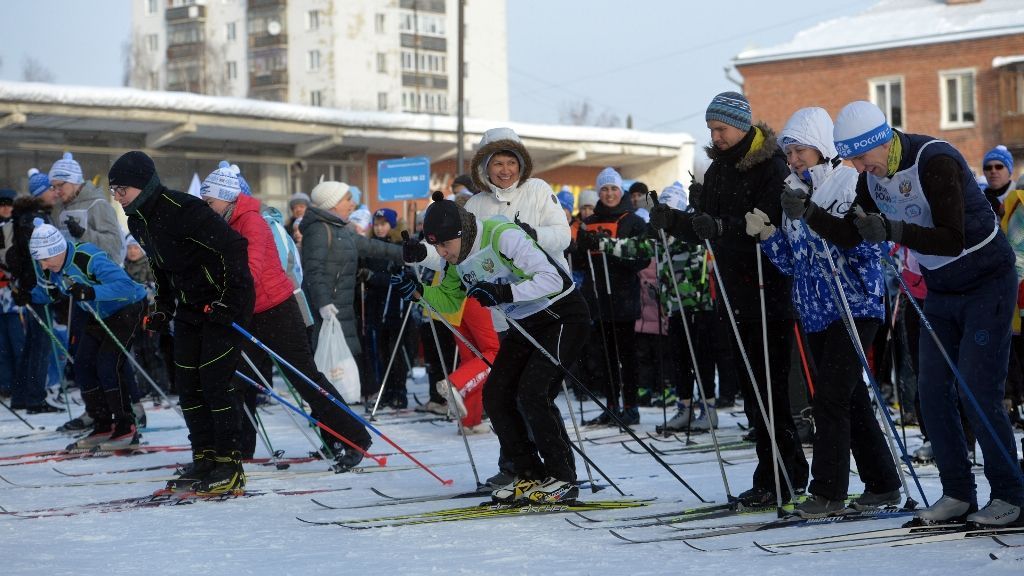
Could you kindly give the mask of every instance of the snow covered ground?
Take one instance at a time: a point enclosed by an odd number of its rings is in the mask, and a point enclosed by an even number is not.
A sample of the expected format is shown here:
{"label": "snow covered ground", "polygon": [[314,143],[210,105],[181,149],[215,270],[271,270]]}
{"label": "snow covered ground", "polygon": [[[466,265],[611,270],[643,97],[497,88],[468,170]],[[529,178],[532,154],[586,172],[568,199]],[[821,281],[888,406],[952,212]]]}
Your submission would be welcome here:
{"label": "snow covered ground", "polygon": [[[546,574],[752,574],[901,574],[1024,574],[1024,548],[1004,548],[989,539],[815,554],[772,555],[756,548],[751,542],[779,542],[843,532],[899,526],[903,518],[810,528],[792,528],[700,540],[701,546],[721,551],[697,552],[680,541],[648,544],[625,544],[603,529],[585,530],[567,524],[567,515],[526,516],[362,530],[303,524],[295,516],[316,520],[355,519],[464,506],[474,499],[333,510],[320,509],[307,495],[270,495],[169,507],[39,518],[0,515],[0,574],[90,575],[95,574]],[[404,422],[422,415],[397,416],[381,413],[378,428],[454,484],[447,488],[399,455],[388,456],[388,469],[367,464],[367,473],[331,474],[320,461],[294,465],[285,473],[263,466],[247,466],[250,490],[349,489],[313,494],[320,501],[339,506],[373,505],[384,501],[369,488],[400,496],[463,492],[474,488],[474,476],[454,423]],[[25,488],[0,481],[0,503],[7,511],[23,511],[145,495],[162,486],[168,470],[68,477],[57,473],[107,472],[186,460],[187,451],[38,463],[3,457],[62,447],[71,440],[52,431],[12,442],[9,437],[29,431],[7,411],[0,411],[0,476]],[[590,512],[591,517],[612,518],[647,512],[668,512],[698,505],[699,501],[646,454],[631,454],[621,444],[587,445],[587,452],[628,494],[657,499],[648,509]],[[707,500],[723,501],[725,493],[713,453],[663,456]],[[288,456],[304,456],[311,448],[278,405],[261,411],[275,448],[285,450]],[[152,445],[185,445],[187,437],[179,417],[171,410],[149,410],[149,430],[142,439]],[[729,484],[734,494],[748,488],[754,464],[752,449],[727,452]],[[481,480],[496,472],[497,442],[492,433],[469,438]],[[726,525],[772,518],[773,514],[692,522],[689,527]],[[930,500],[941,495],[934,467],[919,468]],[[640,538],[673,533],[671,527],[656,526],[622,530],[624,534]],[[65,414],[30,416],[31,423],[51,431],[66,419]],[[641,431],[652,431],[662,420],[661,409],[643,409]],[[740,417],[725,415],[720,433],[723,438],[738,437]],[[584,499],[615,498],[611,488],[592,496],[585,490]],[[394,452],[382,439],[375,439],[373,452]],[[912,451],[920,442],[916,429],[907,429]],[[589,437],[607,436],[612,430],[585,430]],[[987,487],[979,474],[979,498],[987,499]],[[1007,536],[1007,542],[1024,546],[1024,536]],[[411,390],[424,399],[426,388],[422,382]],[[863,488],[854,477],[850,492]],[[654,444],[665,450],[682,445]]]}

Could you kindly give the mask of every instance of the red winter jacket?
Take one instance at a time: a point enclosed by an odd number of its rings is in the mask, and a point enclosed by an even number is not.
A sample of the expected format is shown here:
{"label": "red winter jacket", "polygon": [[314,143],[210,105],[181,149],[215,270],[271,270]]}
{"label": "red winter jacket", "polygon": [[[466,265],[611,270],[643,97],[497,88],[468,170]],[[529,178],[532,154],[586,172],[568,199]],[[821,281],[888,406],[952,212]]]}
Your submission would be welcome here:
{"label": "red winter jacket", "polygon": [[254,314],[265,311],[280,304],[293,295],[294,287],[282,268],[275,241],[269,226],[260,214],[260,202],[251,196],[239,195],[229,223],[230,227],[248,240],[248,263],[254,282],[255,299]]}

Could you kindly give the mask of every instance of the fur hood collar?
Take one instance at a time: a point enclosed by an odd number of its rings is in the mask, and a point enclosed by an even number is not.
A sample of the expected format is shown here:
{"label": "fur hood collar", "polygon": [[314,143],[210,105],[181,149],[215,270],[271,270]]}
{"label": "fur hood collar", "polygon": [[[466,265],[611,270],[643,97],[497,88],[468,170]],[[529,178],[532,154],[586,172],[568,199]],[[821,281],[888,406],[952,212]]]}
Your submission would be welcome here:
{"label": "fur hood collar", "polygon": [[486,169],[486,163],[493,154],[500,151],[511,151],[521,159],[521,170],[518,186],[527,181],[531,177],[533,167],[531,158],[523,143],[517,138],[504,138],[501,139],[483,142],[473,157],[470,171],[474,184],[481,193],[494,192],[498,189],[488,180]]}

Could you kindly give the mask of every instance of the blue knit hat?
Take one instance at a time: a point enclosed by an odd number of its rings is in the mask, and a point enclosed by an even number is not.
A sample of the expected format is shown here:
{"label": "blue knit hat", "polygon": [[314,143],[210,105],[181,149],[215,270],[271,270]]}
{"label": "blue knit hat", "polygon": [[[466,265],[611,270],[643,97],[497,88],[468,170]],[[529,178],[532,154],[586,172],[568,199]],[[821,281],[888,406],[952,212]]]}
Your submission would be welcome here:
{"label": "blue knit hat", "polygon": [[883,112],[875,104],[865,101],[855,101],[847,105],[839,112],[834,124],[833,138],[839,156],[846,159],[859,156],[877,147],[885,144],[892,139],[892,131]]}
{"label": "blue knit hat", "polygon": [[985,154],[983,160],[983,166],[988,164],[992,159],[1003,163],[1007,168],[1010,175],[1012,176],[1014,169],[1013,157],[1005,145],[998,145],[997,146]]}
{"label": "blue knit hat", "polygon": [[31,168],[28,172],[28,188],[29,192],[32,197],[38,197],[49,189],[50,185],[50,181],[47,174],[42,173],[36,168]]}
{"label": "blue knit hat", "polygon": [[235,202],[241,193],[241,188],[238,175],[234,168],[229,165],[225,162],[222,162],[220,167],[204,179],[200,189],[201,196],[205,198],[208,197],[217,199],[231,203]]}
{"label": "blue knit hat", "polygon": [[395,210],[388,208],[380,208],[375,211],[373,216],[375,220],[377,218],[382,218],[386,220],[392,228],[395,228],[397,223],[397,214]]}
{"label": "blue knit hat", "polygon": [[17,195],[17,191],[10,189],[0,189],[0,201],[4,202],[8,205],[12,204]]}
{"label": "blue knit hat", "polygon": [[241,195],[252,196],[251,188],[243,176],[240,169],[237,164],[229,164],[227,160],[223,160],[218,163],[218,168],[231,168],[234,172],[237,178]]}
{"label": "blue knit hat", "polygon": [[573,195],[568,186],[564,186],[560,192],[556,196],[560,205],[566,210],[572,213],[575,200]]}
{"label": "blue knit hat", "polygon": [[84,181],[83,172],[78,162],[73,159],[72,153],[65,152],[62,158],[54,163],[49,172],[49,176],[50,180],[56,180],[74,184],[82,184]]}
{"label": "blue knit hat", "polygon": [[749,102],[745,96],[737,92],[730,91],[717,94],[708,106],[705,117],[706,121],[719,121],[734,127],[745,132],[750,129],[752,120],[751,108]]}
{"label": "blue knit hat", "polygon": [[599,191],[603,186],[613,185],[621,189],[623,184],[621,175],[613,168],[607,167],[601,171],[597,177],[596,182],[596,187]]}

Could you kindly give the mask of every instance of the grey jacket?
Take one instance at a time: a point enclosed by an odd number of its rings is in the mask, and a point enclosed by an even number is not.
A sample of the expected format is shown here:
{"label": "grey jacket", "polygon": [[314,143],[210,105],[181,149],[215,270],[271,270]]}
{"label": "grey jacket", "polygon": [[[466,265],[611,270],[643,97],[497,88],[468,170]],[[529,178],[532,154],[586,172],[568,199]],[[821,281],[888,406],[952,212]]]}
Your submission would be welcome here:
{"label": "grey jacket", "polygon": [[356,277],[359,257],[388,259],[402,265],[402,245],[376,242],[355,233],[337,216],[330,212],[310,207],[301,221],[300,230],[302,236],[301,257],[304,275],[302,287],[306,294],[316,322],[314,329],[318,335],[322,320],[317,310],[328,304],[334,304],[339,311],[337,317],[341,324],[349,347],[353,354],[361,353],[356,323],[354,303]]}
{"label": "grey jacket", "polygon": [[[69,203],[65,205],[60,203],[53,209],[54,221],[69,242],[88,242],[97,246],[110,257],[112,261],[119,263],[124,261],[126,247],[121,226],[112,205],[105,192],[87,181],[77,196]],[[85,229],[85,233],[79,238],[72,237],[68,230],[67,221],[69,217],[76,219],[79,225]]]}

